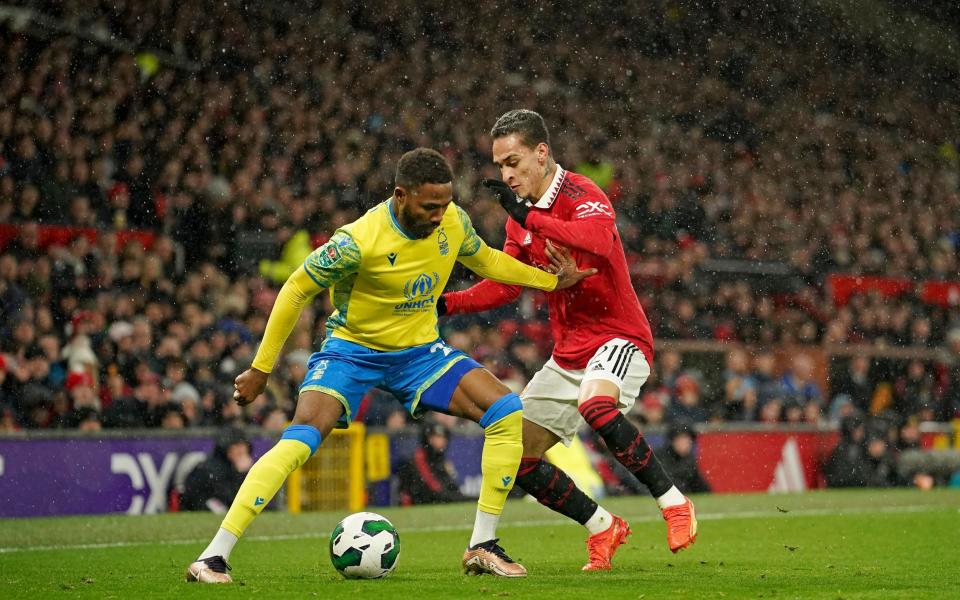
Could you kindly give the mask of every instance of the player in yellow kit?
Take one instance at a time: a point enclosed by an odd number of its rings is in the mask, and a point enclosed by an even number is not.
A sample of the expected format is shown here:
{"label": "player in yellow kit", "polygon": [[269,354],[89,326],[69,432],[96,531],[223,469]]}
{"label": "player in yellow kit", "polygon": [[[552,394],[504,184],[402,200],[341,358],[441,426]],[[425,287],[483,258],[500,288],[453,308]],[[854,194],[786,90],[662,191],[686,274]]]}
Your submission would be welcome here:
{"label": "player in yellow kit", "polygon": [[520,399],[469,356],[445,344],[438,334],[436,303],[457,261],[486,279],[550,291],[573,285],[596,270],[579,271],[567,252],[557,251],[557,275],[523,264],[506,254],[488,247],[477,235],[466,213],[452,202],[452,172],[446,160],[436,151],[420,148],[404,154],[398,162],[394,195],[355,221],[337,230],[327,243],[314,251],[285,283],[270,314],[263,339],[251,367],[236,378],[234,398],[241,404],[249,403],[262,392],[279,353],[305,305],[322,289],[329,289],[335,312],[327,319],[327,336],[319,351],[311,356],[291,427],[286,429],[277,444],[253,465],[213,540],[187,569],[187,581],[230,583],[228,560],[233,547],[255,517],[263,510],[291,472],[304,463],[334,427],[346,427],[367,390],[375,386],[391,391],[415,417],[429,409],[474,420],[484,428],[485,440],[482,456],[482,485],[473,533],[462,561],[465,572],[525,577],[526,569],[509,558],[495,538],[498,520],[516,476],[522,453]]}

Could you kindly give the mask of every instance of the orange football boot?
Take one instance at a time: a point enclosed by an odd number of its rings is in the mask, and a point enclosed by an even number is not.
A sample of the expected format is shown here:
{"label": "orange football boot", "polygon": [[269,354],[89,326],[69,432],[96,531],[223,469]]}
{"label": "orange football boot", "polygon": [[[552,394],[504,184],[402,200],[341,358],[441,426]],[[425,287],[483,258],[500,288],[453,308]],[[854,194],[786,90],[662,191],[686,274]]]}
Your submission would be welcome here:
{"label": "orange football boot", "polygon": [[628,523],[618,516],[613,515],[613,521],[609,528],[602,532],[589,536],[587,543],[589,562],[581,568],[584,571],[611,570],[611,561],[618,547],[626,542],[627,538],[631,533]]}
{"label": "orange football boot", "polygon": [[671,551],[675,554],[680,550],[688,547],[696,541],[697,533],[697,522],[693,503],[687,497],[684,504],[668,507],[662,510],[662,515],[667,524],[668,543]]}

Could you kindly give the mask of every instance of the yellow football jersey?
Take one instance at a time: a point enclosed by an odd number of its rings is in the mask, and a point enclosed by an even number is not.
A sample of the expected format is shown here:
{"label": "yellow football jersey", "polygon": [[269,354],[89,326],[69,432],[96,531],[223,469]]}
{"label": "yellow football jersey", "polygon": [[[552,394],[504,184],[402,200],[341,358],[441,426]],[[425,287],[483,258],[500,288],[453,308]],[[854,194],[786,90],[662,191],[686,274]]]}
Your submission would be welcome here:
{"label": "yellow football jersey", "polygon": [[337,230],[328,242],[314,251],[305,261],[304,269],[318,287],[329,288],[335,312],[327,319],[328,334],[377,350],[394,351],[431,342],[438,338],[436,302],[447,283],[455,262],[459,261],[480,276],[502,282],[550,290],[556,286],[556,276],[524,264],[501,252],[490,248],[479,238],[466,212],[451,202],[440,224],[428,238],[416,238],[405,232],[393,213],[392,198],[379,204],[357,220]]}

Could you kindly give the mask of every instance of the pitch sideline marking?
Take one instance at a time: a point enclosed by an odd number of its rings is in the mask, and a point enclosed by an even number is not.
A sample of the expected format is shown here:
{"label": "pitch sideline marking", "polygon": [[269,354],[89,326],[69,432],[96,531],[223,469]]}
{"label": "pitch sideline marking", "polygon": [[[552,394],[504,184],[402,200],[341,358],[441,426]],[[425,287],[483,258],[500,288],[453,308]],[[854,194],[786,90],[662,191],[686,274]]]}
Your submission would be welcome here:
{"label": "pitch sideline marking", "polygon": [[[853,514],[898,513],[912,513],[944,510],[945,506],[933,505],[907,505],[902,506],[867,508],[854,508],[838,510],[826,508],[818,509],[797,509],[784,513],[777,511],[748,511],[710,514],[697,513],[698,521],[762,518],[776,516],[788,518],[798,516],[823,516]],[[11,547],[0,547],[0,554],[37,551],[82,550],[95,549],[122,548],[157,544],[182,545],[203,544],[210,540],[204,539],[161,540],[62,545]],[[325,533],[299,533],[256,536],[244,537],[245,542],[281,541],[305,539],[321,539],[330,537]],[[503,528],[521,528],[550,525],[569,525],[569,519],[544,519],[542,520],[526,520],[514,523],[502,523]],[[462,525],[453,525],[405,528],[405,532],[422,533],[470,530],[471,526],[466,523]],[[647,515],[629,518],[629,522],[657,522],[663,519],[658,516]]]}

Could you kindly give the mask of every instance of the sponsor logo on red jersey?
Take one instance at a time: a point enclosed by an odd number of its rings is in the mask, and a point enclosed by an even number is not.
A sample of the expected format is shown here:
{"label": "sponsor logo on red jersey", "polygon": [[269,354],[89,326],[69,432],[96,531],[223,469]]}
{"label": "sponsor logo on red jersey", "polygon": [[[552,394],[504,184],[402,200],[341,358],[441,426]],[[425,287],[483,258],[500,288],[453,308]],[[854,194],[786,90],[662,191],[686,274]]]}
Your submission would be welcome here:
{"label": "sponsor logo on red jersey", "polygon": [[612,217],[613,215],[611,211],[606,207],[602,201],[587,201],[580,204],[576,207],[576,218],[585,218],[587,217],[603,215]]}

